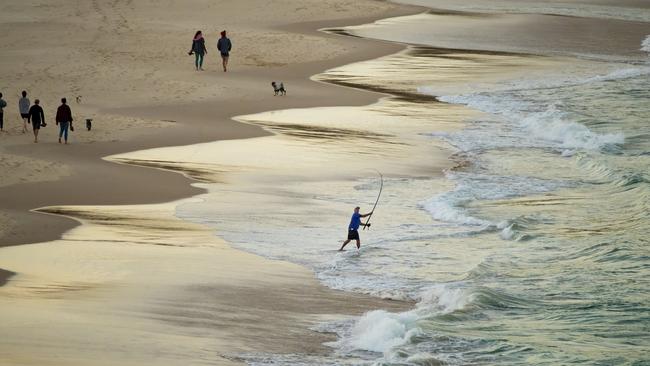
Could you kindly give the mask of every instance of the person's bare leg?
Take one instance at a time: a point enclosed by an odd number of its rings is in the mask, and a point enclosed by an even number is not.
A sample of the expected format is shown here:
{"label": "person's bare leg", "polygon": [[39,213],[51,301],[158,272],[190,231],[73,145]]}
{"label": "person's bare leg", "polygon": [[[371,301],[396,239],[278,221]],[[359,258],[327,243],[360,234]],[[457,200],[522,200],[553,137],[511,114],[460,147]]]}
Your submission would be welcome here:
{"label": "person's bare leg", "polygon": [[225,72],[227,71],[228,57],[222,57],[223,71]]}
{"label": "person's bare leg", "polygon": [[349,239],[345,241],[344,241],[340,249],[339,250],[339,251],[343,251],[344,247],[352,240]]}
{"label": "person's bare leg", "polygon": [[38,135],[39,129],[35,129],[34,132],[34,138],[35,136],[34,142],[37,143],[38,141]]}
{"label": "person's bare leg", "polygon": [[356,240],[356,243],[357,249],[360,249],[360,240]]}
{"label": "person's bare leg", "polygon": [[26,133],[27,129],[27,118],[23,118],[24,125],[23,126],[23,133]]}

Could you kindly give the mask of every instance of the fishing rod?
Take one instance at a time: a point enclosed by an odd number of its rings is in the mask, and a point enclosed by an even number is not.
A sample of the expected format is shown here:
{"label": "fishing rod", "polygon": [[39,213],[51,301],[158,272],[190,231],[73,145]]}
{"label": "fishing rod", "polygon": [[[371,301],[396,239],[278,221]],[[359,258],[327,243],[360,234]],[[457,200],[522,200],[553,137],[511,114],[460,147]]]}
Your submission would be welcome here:
{"label": "fishing rod", "polygon": [[370,220],[379,201],[383,188],[383,175],[378,170],[374,170],[379,174],[380,178],[380,187],[378,195],[370,214],[369,214],[365,224],[364,225],[363,230],[367,229],[366,228],[366,227],[370,227]]}

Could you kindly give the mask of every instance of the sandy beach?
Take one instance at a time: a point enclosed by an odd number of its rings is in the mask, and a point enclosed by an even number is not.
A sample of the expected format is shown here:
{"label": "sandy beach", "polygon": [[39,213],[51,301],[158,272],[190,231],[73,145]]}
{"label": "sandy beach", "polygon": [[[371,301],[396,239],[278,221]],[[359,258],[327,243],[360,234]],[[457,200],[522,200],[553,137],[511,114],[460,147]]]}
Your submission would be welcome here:
{"label": "sandy beach", "polygon": [[[423,7],[371,0],[277,1],[32,0],[3,6],[0,16],[0,89],[7,104],[0,140],[0,318],[0,365],[267,365],[464,364],[631,363],[646,358],[642,301],[645,278],[642,238],[647,236],[647,136],[641,123],[650,112],[640,103],[647,88],[650,14],[644,2],[568,1],[562,5],[531,0],[480,1],[412,0]],[[337,252],[352,207],[359,205],[365,213],[385,190],[371,230],[362,231],[363,248]],[[34,144],[30,128],[23,134],[17,103],[21,89],[42,102],[47,124]],[[54,117],[61,96],[68,99],[75,121],[69,144],[58,144]],[[194,70],[194,57],[187,55],[193,33],[202,29],[208,52],[202,71]],[[215,41],[225,28],[233,43],[228,72],[223,72]],[[271,81],[283,81],[288,96],[274,96]]]}
{"label": "sandy beach", "polygon": [[[316,31],[321,27],[360,24],[384,17],[415,13],[417,9],[371,1],[295,2],[242,2],[225,5],[201,1],[188,3],[67,1],[7,5],[0,16],[2,54],[2,91],[8,104],[5,110],[5,131],[0,135],[3,175],[0,192],[0,246],[39,243],[3,249],[1,270],[0,284],[5,284],[2,303],[3,335],[2,364],[138,364],[155,359],[158,364],[176,364],[176,356],[155,355],[150,343],[127,346],[129,336],[157,333],[150,321],[133,322],[134,316],[111,315],[107,318],[92,315],[99,304],[109,312],[123,311],[123,306],[145,306],[156,298],[141,287],[167,291],[195,282],[197,287],[180,291],[177,305],[209,303],[216,345],[212,345],[216,364],[239,363],[227,357],[241,352],[320,353],[329,336],[308,330],[309,325],[326,314],[357,314],[373,308],[405,308],[407,303],[386,301],[327,290],[306,269],[238,252],[212,237],[210,231],[172,220],[173,203],[160,206],[105,206],[165,202],[201,193],[184,174],[105,161],[104,156],[149,148],[269,135],[261,127],[232,121],[233,116],[276,109],[330,105],[362,105],[374,102],[379,96],[311,81],[309,76],[335,66],[396,52],[404,46],[331,35]],[[204,269],[211,279],[198,281],[187,278],[201,275],[196,262],[194,276],[183,270],[163,275],[156,265],[153,280],[141,263],[121,268],[89,264],[106,255],[115,259],[120,242],[149,243],[155,248],[190,231],[202,245],[217,248]],[[42,102],[48,126],[41,130],[38,145],[32,142],[31,128],[23,135],[15,97],[23,89]],[[57,144],[53,117],[60,97],[68,97],[76,126],[68,146]],[[208,41],[208,57],[202,73],[193,70],[193,58],[186,55],[194,30],[202,29]],[[229,73],[222,73],[214,45],[220,29],[228,29],[234,44]],[[205,318],[174,320],[174,315],[159,315],[176,328],[199,329],[206,327]],[[67,254],[75,242],[85,242],[83,253],[73,255],[87,264],[71,269]],[[283,80],[292,97],[274,98],[270,84],[272,80]],[[118,256],[132,263],[140,249],[127,245]],[[188,338],[179,364],[186,364],[191,350],[202,346]],[[9,321],[19,318],[28,306],[33,325]],[[76,323],[62,314],[79,311],[90,315]],[[101,227],[115,229],[116,220],[124,223],[119,239]],[[82,351],[75,348],[89,342],[105,342]],[[171,265],[181,268],[178,256],[168,253]],[[85,131],[84,119],[93,118],[93,130]],[[175,228],[163,230],[168,240],[156,235],[165,224]],[[144,223],[134,224],[137,217],[149,217]],[[55,302],[62,311],[46,310]],[[145,233],[126,234],[137,227]],[[58,343],[55,334],[67,334]],[[160,337],[161,345],[172,340]],[[112,240],[116,248],[105,247]],[[158,328],[163,335],[170,329]]]}

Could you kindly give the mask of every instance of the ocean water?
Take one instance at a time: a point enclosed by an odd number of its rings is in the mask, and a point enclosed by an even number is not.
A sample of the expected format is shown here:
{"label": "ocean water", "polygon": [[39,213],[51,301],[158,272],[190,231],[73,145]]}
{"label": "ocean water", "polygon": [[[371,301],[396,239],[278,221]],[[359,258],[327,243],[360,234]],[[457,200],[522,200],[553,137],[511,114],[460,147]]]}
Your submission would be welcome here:
{"label": "ocean water", "polygon": [[[201,147],[194,154],[225,171],[222,158],[237,143],[241,168],[225,174],[226,183],[202,184],[210,192],[176,209],[179,217],[214,227],[217,233],[236,247],[270,258],[295,262],[310,267],[326,287],[415,302],[412,310],[397,314],[378,309],[364,315],[319,324],[314,331],[337,333],[328,356],[257,354],[237,355],[252,365],[650,365],[650,64],[648,38],[628,33],[611,36],[636,38],[635,48],[618,54],[616,47],[606,47],[600,54],[596,45],[568,53],[568,40],[559,47],[527,45],[527,54],[516,54],[508,43],[493,52],[463,50],[463,42],[446,51],[434,33],[413,32],[423,21],[416,16],[401,34],[393,21],[346,29],[347,33],[377,38],[390,33],[391,40],[420,45],[397,55],[330,70],[314,78],[323,81],[395,94],[367,107],[337,107],[279,111],[239,117],[245,122],[263,125],[277,135],[246,142],[219,142]],[[362,231],[362,249],[337,253],[353,207],[359,204],[365,213],[373,204],[381,182],[374,168],[384,173],[383,194],[369,230]],[[647,9],[606,4],[608,17],[602,15],[603,5],[582,6],[574,1],[561,15],[636,21],[648,22]],[[544,12],[548,9],[502,1],[509,13]],[[482,1],[473,11],[503,12],[505,7]],[[257,158],[253,152],[266,151]]]}

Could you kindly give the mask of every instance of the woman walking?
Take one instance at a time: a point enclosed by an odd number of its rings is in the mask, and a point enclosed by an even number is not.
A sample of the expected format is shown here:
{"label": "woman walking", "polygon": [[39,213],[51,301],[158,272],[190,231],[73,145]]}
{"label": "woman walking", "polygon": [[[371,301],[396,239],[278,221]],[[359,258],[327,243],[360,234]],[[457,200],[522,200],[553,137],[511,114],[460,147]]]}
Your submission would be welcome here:
{"label": "woman walking", "polygon": [[226,37],[226,30],[221,31],[221,38],[218,40],[217,47],[220,52],[222,59],[223,71],[226,72],[227,70],[227,66],[229,57],[229,53],[232,47],[232,44],[229,38]]}
{"label": "woman walking", "polygon": [[189,53],[190,55],[193,54],[195,55],[195,64],[196,70],[203,70],[202,67],[204,56],[207,52],[205,45],[205,41],[200,30],[195,33],[194,39],[193,37],[192,47]]}
{"label": "woman walking", "polygon": [[67,144],[68,136],[68,131],[69,127],[71,127],[73,119],[70,107],[65,103],[67,103],[66,98],[62,98],[61,101],[62,104],[58,107],[56,117],[56,124],[60,126],[59,138],[58,140],[60,144],[63,136],[66,144]]}

